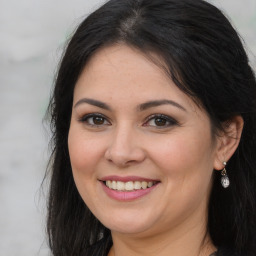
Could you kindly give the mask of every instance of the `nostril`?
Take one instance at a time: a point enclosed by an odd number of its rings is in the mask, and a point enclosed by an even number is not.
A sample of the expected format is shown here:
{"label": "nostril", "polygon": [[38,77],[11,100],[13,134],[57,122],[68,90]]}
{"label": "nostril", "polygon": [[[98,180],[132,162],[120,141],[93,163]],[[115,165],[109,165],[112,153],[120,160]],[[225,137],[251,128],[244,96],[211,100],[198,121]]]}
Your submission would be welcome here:
{"label": "nostril", "polygon": [[134,149],[128,150],[126,149],[116,150],[112,148],[113,149],[108,149],[105,154],[105,159],[110,163],[112,163],[118,166],[123,167],[128,166],[142,162],[145,158],[145,153],[140,149]]}

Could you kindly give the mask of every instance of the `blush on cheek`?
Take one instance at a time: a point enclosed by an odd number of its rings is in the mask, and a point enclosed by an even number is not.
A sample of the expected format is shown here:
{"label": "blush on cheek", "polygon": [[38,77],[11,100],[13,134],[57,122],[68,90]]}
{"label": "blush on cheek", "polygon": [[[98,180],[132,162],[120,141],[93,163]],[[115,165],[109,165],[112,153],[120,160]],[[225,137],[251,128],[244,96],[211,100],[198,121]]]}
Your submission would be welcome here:
{"label": "blush on cheek", "polygon": [[75,129],[71,127],[71,128],[68,139],[68,146],[71,164],[76,170],[84,170],[88,168],[92,163],[95,158],[99,152],[96,143],[93,143],[89,140],[83,138]]}
{"label": "blush on cheek", "polygon": [[151,148],[150,156],[154,157],[154,161],[159,165],[163,167],[163,169],[170,167],[174,170],[179,169],[180,165],[184,166],[184,163],[189,163],[192,159],[191,154],[191,150],[188,146],[188,144],[185,139],[180,139],[176,137],[177,138],[171,138],[167,141],[159,141],[155,143],[151,143],[155,146]]}

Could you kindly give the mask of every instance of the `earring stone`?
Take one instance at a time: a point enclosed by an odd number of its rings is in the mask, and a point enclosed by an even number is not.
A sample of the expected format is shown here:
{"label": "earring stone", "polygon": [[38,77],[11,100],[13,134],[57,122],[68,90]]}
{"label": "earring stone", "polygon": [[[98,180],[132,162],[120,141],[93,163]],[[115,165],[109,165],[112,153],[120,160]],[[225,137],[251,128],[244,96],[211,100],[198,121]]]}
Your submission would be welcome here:
{"label": "earring stone", "polygon": [[230,181],[228,177],[227,172],[225,167],[227,163],[225,162],[223,162],[224,167],[222,171],[221,172],[222,177],[221,178],[221,183],[223,187],[224,188],[228,188],[230,184]]}

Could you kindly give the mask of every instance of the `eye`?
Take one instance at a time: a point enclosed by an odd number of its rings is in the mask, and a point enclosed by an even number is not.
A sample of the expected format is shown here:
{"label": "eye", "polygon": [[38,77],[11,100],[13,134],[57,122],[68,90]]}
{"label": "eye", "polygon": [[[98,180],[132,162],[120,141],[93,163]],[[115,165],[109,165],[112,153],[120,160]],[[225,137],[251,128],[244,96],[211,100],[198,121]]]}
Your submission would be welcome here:
{"label": "eye", "polygon": [[99,126],[110,125],[110,123],[102,114],[92,113],[94,114],[89,114],[82,117],[79,121],[80,121],[87,124],[91,126]]}
{"label": "eye", "polygon": [[158,115],[153,115],[148,118],[145,124],[142,125],[144,126],[148,126],[160,128],[164,128],[169,127],[173,125],[177,125],[178,124],[177,121],[170,117],[162,114],[156,114]]}

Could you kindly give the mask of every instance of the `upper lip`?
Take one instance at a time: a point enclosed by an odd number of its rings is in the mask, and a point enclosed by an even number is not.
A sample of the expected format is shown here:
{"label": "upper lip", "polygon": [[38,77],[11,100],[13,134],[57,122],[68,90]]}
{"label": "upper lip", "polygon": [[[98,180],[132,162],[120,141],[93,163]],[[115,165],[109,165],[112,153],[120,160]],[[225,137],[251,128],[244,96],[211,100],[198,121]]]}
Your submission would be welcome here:
{"label": "upper lip", "polygon": [[159,180],[142,177],[136,176],[123,176],[125,177],[114,175],[109,175],[111,176],[106,176],[101,178],[100,180],[103,181],[109,181],[107,180],[114,181],[120,181],[124,182],[133,181],[139,181],[143,182],[141,181],[152,182],[159,182]]}

